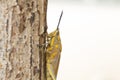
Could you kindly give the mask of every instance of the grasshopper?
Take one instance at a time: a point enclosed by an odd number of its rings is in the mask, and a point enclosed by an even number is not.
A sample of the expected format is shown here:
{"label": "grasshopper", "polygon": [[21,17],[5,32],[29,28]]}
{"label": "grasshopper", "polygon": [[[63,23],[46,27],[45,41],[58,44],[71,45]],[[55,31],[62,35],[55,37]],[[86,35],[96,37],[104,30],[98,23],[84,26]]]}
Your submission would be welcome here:
{"label": "grasshopper", "polygon": [[47,80],[56,80],[58,70],[60,58],[62,49],[62,46],[60,37],[59,26],[63,12],[63,10],[61,13],[57,27],[57,29],[52,32],[49,34],[48,33],[47,39],[47,43],[48,41],[46,48],[46,60],[47,62],[46,64],[47,68],[46,66],[47,70]]}

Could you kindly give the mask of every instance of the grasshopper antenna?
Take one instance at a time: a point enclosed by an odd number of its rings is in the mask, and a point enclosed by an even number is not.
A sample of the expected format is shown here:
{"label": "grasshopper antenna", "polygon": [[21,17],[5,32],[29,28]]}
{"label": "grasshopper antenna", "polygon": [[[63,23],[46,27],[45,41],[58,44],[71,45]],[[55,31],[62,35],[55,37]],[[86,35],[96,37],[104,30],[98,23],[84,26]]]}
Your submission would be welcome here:
{"label": "grasshopper antenna", "polygon": [[59,30],[59,26],[63,13],[63,12],[62,10],[59,20],[57,27],[57,30]]}

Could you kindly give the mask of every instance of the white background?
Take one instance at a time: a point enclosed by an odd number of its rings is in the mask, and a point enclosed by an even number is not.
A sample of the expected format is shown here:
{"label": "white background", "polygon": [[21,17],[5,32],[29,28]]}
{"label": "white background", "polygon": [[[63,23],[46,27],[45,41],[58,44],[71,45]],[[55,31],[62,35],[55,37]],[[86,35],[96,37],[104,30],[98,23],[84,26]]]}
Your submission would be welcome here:
{"label": "white background", "polygon": [[60,27],[61,38],[63,47],[61,55],[61,59],[58,73],[57,80],[120,80],[120,7],[118,3],[117,2],[113,2],[113,0],[104,2],[98,2],[95,0],[83,0],[79,1],[75,0],[71,1],[67,0],[65,1],[61,0],[48,0],[47,20],[48,26],[48,31],[50,32],[56,29],[56,28],[61,11],[63,10],[64,12],[61,22]]}

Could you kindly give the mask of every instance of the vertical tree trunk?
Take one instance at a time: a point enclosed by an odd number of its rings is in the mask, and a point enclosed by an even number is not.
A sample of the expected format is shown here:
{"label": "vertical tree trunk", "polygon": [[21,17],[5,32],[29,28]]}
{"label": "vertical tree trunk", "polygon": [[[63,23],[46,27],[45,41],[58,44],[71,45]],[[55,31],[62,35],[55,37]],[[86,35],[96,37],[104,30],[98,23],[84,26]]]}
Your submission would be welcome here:
{"label": "vertical tree trunk", "polygon": [[43,46],[39,46],[44,43],[45,43],[45,35],[47,27],[46,24],[46,14],[47,4],[47,0],[0,0],[0,80],[46,80],[46,75],[45,70],[46,65],[45,64],[45,47]]}

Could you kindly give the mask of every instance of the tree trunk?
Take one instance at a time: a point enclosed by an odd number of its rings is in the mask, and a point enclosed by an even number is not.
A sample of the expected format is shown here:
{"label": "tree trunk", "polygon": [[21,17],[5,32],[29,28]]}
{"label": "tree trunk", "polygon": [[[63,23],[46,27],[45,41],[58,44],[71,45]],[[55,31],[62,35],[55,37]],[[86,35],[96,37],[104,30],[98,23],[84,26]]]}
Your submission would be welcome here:
{"label": "tree trunk", "polygon": [[45,36],[47,27],[46,22],[46,16],[47,4],[47,0],[0,0],[0,80],[46,80],[46,61],[45,46],[40,45],[44,43],[45,43]]}

